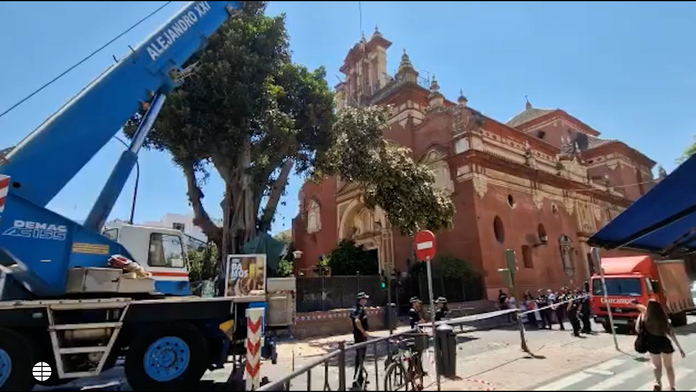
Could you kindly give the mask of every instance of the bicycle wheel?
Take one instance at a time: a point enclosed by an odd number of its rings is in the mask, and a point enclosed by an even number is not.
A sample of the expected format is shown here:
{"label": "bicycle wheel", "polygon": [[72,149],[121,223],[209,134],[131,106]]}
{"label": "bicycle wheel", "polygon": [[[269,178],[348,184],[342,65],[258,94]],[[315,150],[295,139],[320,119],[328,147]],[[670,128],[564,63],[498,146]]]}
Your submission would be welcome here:
{"label": "bicycle wheel", "polygon": [[394,361],[387,367],[385,374],[384,381],[384,390],[386,391],[407,390],[407,386],[408,380],[406,370],[402,364],[398,362]]}
{"label": "bicycle wheel", "polygon": [[411,358],[408,374],[408,378],[411,384],[413,391],[420,391],[424,389],[424,384],[423,380],[424,376],[424,373],[422,365],[422,359],[420,355],[418,355]]}

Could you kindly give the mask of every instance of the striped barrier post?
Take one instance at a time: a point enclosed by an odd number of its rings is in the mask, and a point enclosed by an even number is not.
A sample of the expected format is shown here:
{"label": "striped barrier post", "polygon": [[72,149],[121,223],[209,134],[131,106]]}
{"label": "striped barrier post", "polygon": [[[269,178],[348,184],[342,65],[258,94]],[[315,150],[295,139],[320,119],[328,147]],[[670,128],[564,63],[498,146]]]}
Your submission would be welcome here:
{"label": "striped barrier post", "polygon": [[263,318],[264,308],[250,308],[246,310],[247,326],[246,353],[246,365],[245,370],[246,386],[246,390],[251,391],[258,389],[260,386],[260,363],[262,340],[262,327],[264,322]]}

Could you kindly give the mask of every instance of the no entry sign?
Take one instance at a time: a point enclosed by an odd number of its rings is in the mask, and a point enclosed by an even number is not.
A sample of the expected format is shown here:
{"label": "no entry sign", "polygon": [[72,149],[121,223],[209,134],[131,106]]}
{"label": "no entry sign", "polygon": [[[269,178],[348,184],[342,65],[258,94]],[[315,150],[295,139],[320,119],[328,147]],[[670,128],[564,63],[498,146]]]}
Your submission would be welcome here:
{"label": "no entry sign", "polygon": [[421,261],[427,261],[431,260],[434,256],[436,251],[435,242],[435,235],[431,231],[427,230],[423,230],[418,232],[415,237],[415,249],[416,257]]}

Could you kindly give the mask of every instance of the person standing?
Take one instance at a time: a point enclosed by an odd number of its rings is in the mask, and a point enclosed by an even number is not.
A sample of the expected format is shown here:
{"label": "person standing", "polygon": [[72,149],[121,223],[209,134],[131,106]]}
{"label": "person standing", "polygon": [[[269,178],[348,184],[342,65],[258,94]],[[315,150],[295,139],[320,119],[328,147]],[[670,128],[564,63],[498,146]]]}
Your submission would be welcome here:
{"label": "person standing", "polygon": [[537,312],[533,311],[535,306],[535,301],[533,296],[529,290],[526,290],[522,298],[522,303],[526,307],[522,310],[526,311],[531,310],[530,312],[526,313],[528,321],[528,325],[535,327],[533,328],[538,328],[538,324],[536,314]]}
{"label": "person standing", "polygon": [[582,305],[578,296],[569,293],[568,298],[567,311],[568,317],[572,327],[573,331],[573,336],[580,337],[580,325],[579,314]]}
{"label": "person standing", "polygon": [[663,366],[666,371],[670,390],[675,392],[675,373],[673,363],[673,357],[674,349],[672,341],[676,344],[679,350],[681,357],[684,358],[685,354],[676,337],[663,308],[655,299],[650,299],[646,306],[640,304],[636,304],[636,308],[641,312],[636,323],[636,332],[643,335],[644,340],[652,361],[655,383],[653,391],[662,391],[662,372]]}
{"label": "person standing", "polygon": [[[351,313],[351,318],[354,340],[355,344],[366,342],[370,336],[368,332],[369,331],[368,318],[365,310],[365,306],[369,297],[365,292],[359,292],[356,296],[356,304]],[[353,387],[362,387],[365,381],[364,374],[362,367],[366,353],[367,347],[356,349],[355,364],[355,369],[353,379]]]}
{"label": "person standing", "polygon": [[569,299],[568,296],[567,288],[563,287],[560,294],[556,296],[555,305],[556,303],[555,311],[556,317],[558,321],[560,326],[560,330],[564,331],[565,329],[563,321],[566,317],[567,304],[563,303]]}
{"label": "person standing", "polygon": [[447,300],[444,296],[440,296],[435,302],[436,306],[435,320],[436,322],[440,321],[446,317],[449,312],[448,308],[447,307]]}
{"label": "person standing", "polygon": [[547,307],[549,303],[548,298],[542,289],[538,289],[538,295],[536,301],[536,305],[541,317],[541,328],[544,329],[546,328],[551,329],[550,316],[549,318],[550,309]]}
{"label": "person standing", "polygon": [[421,315],[422,302],[419,298],[414,296],[410,299],[411,307],[408,312],[409,322],[411,329],[416,328],[418,324],[425,323]]}
{"label": "person standing", "polygon": [[590,299],[588,293],[583,290],[579,290],[580,294],[582,297],[582,305],[580,313],[580,317],[582,322],[582,334],[592,334],[591,320],[591,316]]}

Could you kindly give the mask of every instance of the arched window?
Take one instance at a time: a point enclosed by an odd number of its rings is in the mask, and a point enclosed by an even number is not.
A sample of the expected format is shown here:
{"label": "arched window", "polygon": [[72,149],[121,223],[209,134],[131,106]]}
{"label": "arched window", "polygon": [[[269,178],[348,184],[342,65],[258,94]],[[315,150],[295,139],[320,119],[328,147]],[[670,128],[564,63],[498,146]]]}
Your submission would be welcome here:
{"label": "arched window", "polygon": [[315,200],[311,200],[308,205],[307,218],[307,232],[311,234],[312,233],[317,232],[321,230],[321,223],[320,206]]}
{"label": "arched window", "polygon": [[493,224],[494,234],[496,239],[499,243],[503,244],[505,239],[505,234],[503,222],[499,216],[495,216]]}

